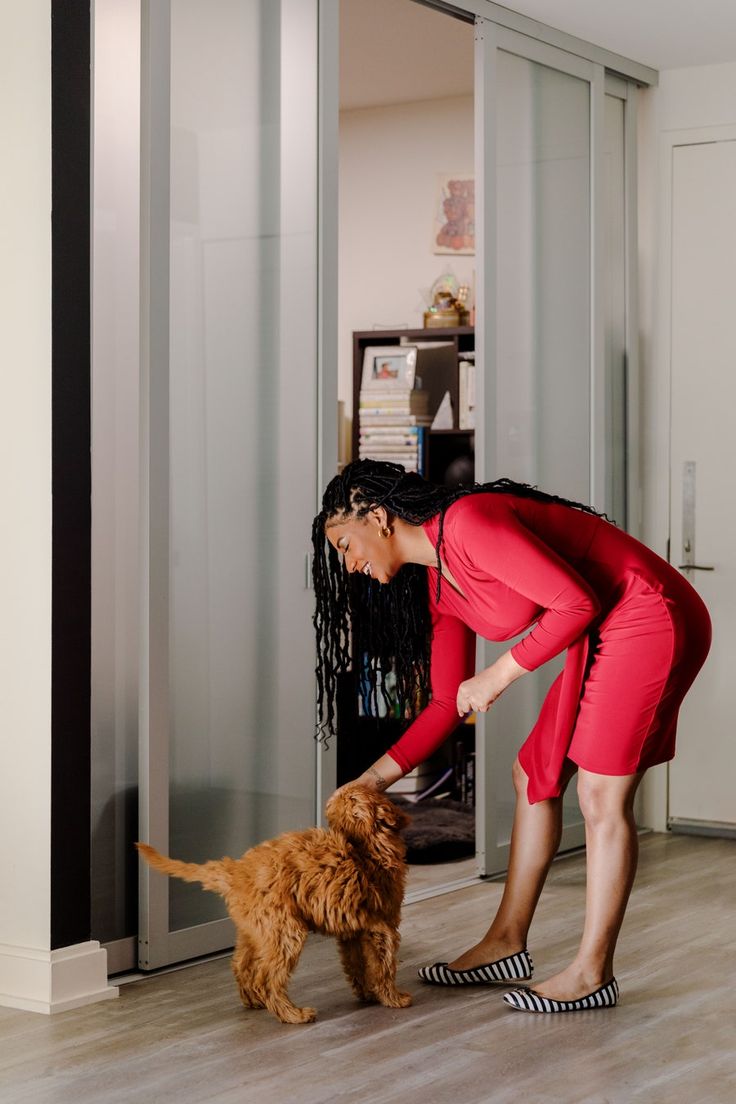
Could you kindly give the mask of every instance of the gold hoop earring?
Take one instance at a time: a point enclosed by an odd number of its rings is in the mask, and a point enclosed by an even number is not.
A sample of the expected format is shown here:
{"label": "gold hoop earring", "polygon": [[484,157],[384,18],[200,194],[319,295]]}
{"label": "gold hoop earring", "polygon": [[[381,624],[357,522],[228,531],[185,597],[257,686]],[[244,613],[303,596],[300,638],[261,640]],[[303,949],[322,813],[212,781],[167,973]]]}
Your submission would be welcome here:
{"label": "gold hoop earring", "polygon": [[392,535],[392,531],[390,527],[386,526],[382,526],[380,530],[380,535],[382,538],[386,538]]}

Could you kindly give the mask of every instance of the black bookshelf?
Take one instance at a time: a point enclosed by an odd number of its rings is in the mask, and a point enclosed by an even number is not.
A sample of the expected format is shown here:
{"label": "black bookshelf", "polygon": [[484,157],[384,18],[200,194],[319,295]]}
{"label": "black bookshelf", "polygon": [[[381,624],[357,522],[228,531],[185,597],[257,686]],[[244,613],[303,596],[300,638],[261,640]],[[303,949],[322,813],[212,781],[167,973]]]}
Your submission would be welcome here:
{"label": "black bookshelf", "polygon": [[[359,453],[359,402],[365,350],[372,346],[397,345],[402,341],[445,341],[455,346],[455,371],[448,380],[446,389],[450,391],[455,425],[454,429],[430,430],[425,434],[424,475],[435,483],[454,482],[465,482],[474,476],[474,430],[457,428],[459,405],[459,363],[465,353],[474,352],[475,332],[472,326],[461,327],[357,331],[353,332],[353,400],[352,455],[355,459]],[[452,478],[453,472],[461,473],[459,478]]]}

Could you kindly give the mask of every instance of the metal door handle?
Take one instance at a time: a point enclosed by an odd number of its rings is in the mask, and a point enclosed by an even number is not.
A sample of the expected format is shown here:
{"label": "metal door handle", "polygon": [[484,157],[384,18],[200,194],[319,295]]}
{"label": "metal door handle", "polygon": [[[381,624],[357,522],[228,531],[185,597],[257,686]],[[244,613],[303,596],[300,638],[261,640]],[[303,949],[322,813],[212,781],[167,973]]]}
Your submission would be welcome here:
{"label": "metal door handle", "polygon": [[699,565],[693,562],[695,555],[695,535],[696,465],[695,461],[685,461],[683,467],[682,545],[683,558],[687,556],[690,561],[679,565],[679,571],[715,571],[714,566],[707,566]]}

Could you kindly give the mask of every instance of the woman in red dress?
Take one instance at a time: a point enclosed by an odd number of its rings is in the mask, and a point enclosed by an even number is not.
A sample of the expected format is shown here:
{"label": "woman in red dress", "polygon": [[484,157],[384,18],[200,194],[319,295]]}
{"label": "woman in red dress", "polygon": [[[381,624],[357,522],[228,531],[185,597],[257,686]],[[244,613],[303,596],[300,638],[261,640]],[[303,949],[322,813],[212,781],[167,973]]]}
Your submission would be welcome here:
{"label": "woman in red dress", "polygon": [[[503,997],[512,1007],[529,1012],[556,1012],[612,1006],[619,999],[612,960],[637,864],[637,835],[633,814],[634,796],[646,768],[673,758],[678,707],[708,654],[711,630],[707,609],[689,583],[659,556],[589,508],[504,479],[458,491],[437,487],[396,465],[366,459],[349,465],[328,486],[313,528],[319,699],[325,730],[334,730],[335,676],[350,666],[350,632],[357,652],[369,660],[368,676],[375,699],[377,671],[394,668],[400,700],[410,705],[419,686],[432,697],[398,742],[361,775],[359,782],[383,790],[432,754],[468,712],[485,711],[515,680],[567,649],[565,667],[547,695],[535,726],[512,767],[516,801],[507,880],[501,904],[485,936],[453,961],[421,968],[421,979],[441,985],[512,983],[532,979],[533,965],[526,946],[529,927],[562,831],[562,797],[574,772],[586,832],[587,882],[585,926],[578,954],[564,971],[532,987],[515,988]],[[532,629],[488,668],[475,673],[475,634],[496,641],[508,640]]]}

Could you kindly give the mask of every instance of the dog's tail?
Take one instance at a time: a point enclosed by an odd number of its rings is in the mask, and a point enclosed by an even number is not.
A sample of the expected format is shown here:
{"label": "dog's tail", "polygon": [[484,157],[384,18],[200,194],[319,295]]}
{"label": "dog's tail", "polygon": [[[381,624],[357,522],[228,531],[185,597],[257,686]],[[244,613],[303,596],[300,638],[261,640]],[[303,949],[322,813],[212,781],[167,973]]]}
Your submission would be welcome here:
{"label": "dog's tail", "polygon": [[138,842],[135,846],[147,862],[154,868],[164,873],[191,882],[200,882],[204,888],[224,895],[231,889],[231,873],[225,860],[212,860],[203,864],[189,863],[172,859],[161,854],[148,844]]}

